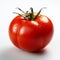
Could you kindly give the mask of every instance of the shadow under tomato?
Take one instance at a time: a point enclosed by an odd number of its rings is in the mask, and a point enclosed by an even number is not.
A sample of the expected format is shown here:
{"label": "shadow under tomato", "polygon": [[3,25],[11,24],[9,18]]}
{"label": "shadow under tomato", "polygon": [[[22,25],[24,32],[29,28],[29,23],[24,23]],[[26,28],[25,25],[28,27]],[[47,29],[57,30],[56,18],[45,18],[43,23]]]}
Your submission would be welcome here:
{"label": "shadow under tomato", "polygon": [[29,53],[38,54],[43,55],[47,53],[47,50],[43,49],[42,50],[31,52]]}
{"label": "shadow under tomato", "polygon": [[35,51],[37,52],[27,52],[20,49],[18,49],[14,47],[10,48],[12,47],[8,48],[7,48],[1,52],[0,56],[0,60],[49,60],[51,57],[50,53],[46,50],[42,50],[39,52]]}

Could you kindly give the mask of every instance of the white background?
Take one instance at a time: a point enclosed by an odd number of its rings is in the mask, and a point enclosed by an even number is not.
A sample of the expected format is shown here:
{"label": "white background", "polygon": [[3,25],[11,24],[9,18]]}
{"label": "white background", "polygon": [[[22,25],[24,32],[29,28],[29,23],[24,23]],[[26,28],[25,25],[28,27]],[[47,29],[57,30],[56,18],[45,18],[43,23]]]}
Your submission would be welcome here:
{"label": "white background", "polygon": [[[60,0],[0,0],[0,60],[60,60]],[[15,47],[11,42],[9,38],[8,32],[8,28],[10,23],[12,20],[16,15],[11,12],[13,12],[18,11],[14,8],[19,7],[24,10],[24,11],[29,10],[30,6],[31,8],[32,6],[37,13],[39,11],[41,7],[47,7],[47,9],[42,10],[41,14],[43,14],[47,16],[52,20],[54,27],[54,34],[52,40],[49,45],[45,48],[45,52],[43,53],[38,53],[40,54],[35,53],[31,53],[24,51],[20,50],[16,48]]]}

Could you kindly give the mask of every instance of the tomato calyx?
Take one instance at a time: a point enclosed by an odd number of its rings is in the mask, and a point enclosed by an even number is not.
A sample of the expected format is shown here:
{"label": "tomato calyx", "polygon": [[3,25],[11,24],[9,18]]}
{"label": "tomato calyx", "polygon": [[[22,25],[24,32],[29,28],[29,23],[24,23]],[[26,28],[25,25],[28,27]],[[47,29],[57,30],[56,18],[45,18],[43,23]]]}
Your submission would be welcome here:
{"label": "tomato calyx", "polygon": [[31,12],[27,11],[25,13],[22,9],[18,8],[17,9],[21,11],[23,14],[18,13],[16,12],[12,12],[19,15],[25,19],[28,20],[35,20],[40,14],[42,10],[46,8],[46,7],[41,8],[38,12],[37,14],[34,14],[33,8],[32,7],[30,8]]}

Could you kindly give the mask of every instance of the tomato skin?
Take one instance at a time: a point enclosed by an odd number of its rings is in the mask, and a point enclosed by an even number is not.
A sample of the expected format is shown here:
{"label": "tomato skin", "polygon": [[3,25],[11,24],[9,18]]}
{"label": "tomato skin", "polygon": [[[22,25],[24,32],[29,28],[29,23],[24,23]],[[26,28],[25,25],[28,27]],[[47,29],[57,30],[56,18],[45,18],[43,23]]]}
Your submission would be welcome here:
{"label": "tomato skin", "polygon": [[[12,42],[15,46],[24,50],[31,51],[35,51],[43,49],[51,40],[53,33],[53,25],[51,21],[47,16],[41,15],[37,17],[34,21],[30,20],[26,20],[23,18],[19,16],[15,17],[10,24],[9,29],[9,35]],[[45,20],[47,21],[44,21]]]}
{"label": "tomato skin", "polygon": [[20,18],[21,20],[20,16],[16,16],[11,23],[9,27],[9,33],[10,39],[15,46],[19,47],[19,45],[17,43],[17,29],[20,22]]}

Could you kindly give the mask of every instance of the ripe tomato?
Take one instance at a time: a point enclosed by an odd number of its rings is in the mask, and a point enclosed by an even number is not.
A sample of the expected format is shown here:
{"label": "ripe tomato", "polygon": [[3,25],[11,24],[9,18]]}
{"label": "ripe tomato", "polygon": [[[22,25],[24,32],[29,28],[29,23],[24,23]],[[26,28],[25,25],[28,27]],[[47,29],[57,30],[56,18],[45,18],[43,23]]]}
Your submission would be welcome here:
{"label": "ripe tomato", "polygon": [[[39,15],[39,14],[41,10],[35,15],[34,16],[33,10],[31,7],[31,13],[28,13],[28,12],[24,15],[26,16],[20,15],[16,16],[12,21],[10,24],[9,29],[9,35],[12,42],[15,46],[24,50],[31,51],[35,51],[43,49],[51,40],[53,33],[53,25],[51,21],[47,16],[43,15]],[[19,9],[19,8],[18,7],[18,9]]]}

